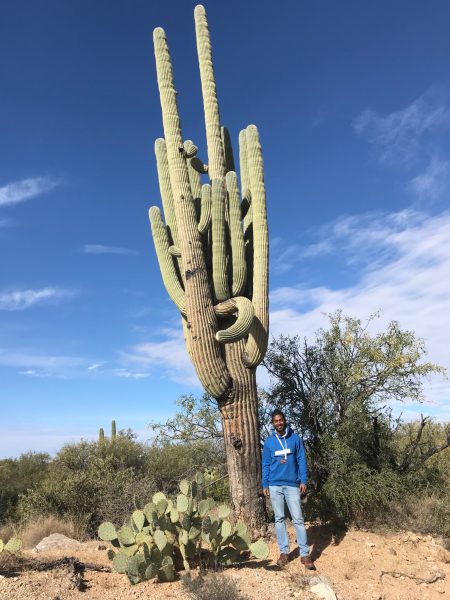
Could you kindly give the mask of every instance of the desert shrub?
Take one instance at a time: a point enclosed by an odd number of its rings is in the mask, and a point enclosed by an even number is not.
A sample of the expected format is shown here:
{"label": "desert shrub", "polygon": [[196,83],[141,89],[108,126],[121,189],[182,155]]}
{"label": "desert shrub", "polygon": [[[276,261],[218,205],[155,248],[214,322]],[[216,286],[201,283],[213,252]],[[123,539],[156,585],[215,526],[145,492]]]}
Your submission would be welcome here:
{"label": "desert shrub", "polygon": [[49,455],[44,453],[34,453],[30,452],[21,455],[17,460],[12,458],[0,460],[0,523],[3,523],[14,516],[19,496],[28,489],[32,489],[38,485],[44,478],[51,460]]}
{"label": "desert shrub", "polygon": [[43,517],[53,516],[72,520],[80,528],[85,527],[89,534],[93,534],[103,517],[101,508],[103,499],[114,490],[118,497],[122,497],[122,491],[127,488],[137,471],[141,470],[145,464],[145,447],[126,436],[117,436],[116,441],[103,443],[82,441],[76,444],[65,445],[50,464],[43,480],[32,490],[21,495],[17,507],[16,516],[22,524],[34,522]]}
{"label": "desert shrub", "polygon": [[241,594],[235,582],[231,579],[222,573],[209,572],[207,575],[201,574],[195,578],[187,575],[182,578],[182,584],[184,589],[188,594],[192,600],[246,600],[247,597]]}
{"label": "desert shrub", "polygon": [[[67,519],[73,523],[79,533],[84,528],[88,535],[94,535],[100,522],[106,520],[121,523],[136,507],[143,507],[156,489],[171,492],[176,489],[179,479],[206,465],[214,465],[219,476],[224,470],[224,458],[220,448],[215,444],[205,441],[200,441],[189,444],[164,443],[147,446],[136,441],[131,431],[117,433],[115,440],[106,439],[98,442],[82,441],[78,443],[65,445],[47,466],[42,478],[30,489],[26,489],[21,493],[13,516],[21,527],[53,516],[59,519]],[[211,488],[212,495],[218,500],[226,495],[223,486],[217,489]]]}

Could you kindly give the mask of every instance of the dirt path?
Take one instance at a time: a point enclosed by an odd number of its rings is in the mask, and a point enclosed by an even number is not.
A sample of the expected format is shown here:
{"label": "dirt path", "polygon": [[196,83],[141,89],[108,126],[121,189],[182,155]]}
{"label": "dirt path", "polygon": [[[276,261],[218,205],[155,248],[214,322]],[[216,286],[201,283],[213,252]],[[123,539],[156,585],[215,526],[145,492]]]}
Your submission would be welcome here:
{"label": "dirt path", "polygon": [[[412,533],[384,534],[351,530],[340,540],[333,539],[328,528],[310,527],[309,533],[318,572],[329,579],[339,600],[433,600],[450,598],[450,554],[430,536],[420,536]],[[73,586],[73,568],[69,565],[52,571],[42,572],[24,572],[15,577],[0,578],[0,600],[162,600],[168,599],[189,600],[180,582],[162,584],[147,582],[132,587],[124,575],[86,570],[84,576],[87,591],[81,592]],[[270,561],[250,561],[239,567],[227,569],[224,574],[235,581],[241,593],[253,600],[272,600],[276,598],[300,598],[308,600],[317,600],[317,596],[311,592],[307,574],[296,556],[283,571],[274,564],[278,554],[276,544],[272,541]],[[98,551],[96,542],[88,542],[69,554],[84,563],[109,566],[105,551]],[[64,557],[63,551],[38,555],[28,552],[25,556],[48,560]],[[427,581],[436,580],[432,583],[422,583],[421,579]]]}

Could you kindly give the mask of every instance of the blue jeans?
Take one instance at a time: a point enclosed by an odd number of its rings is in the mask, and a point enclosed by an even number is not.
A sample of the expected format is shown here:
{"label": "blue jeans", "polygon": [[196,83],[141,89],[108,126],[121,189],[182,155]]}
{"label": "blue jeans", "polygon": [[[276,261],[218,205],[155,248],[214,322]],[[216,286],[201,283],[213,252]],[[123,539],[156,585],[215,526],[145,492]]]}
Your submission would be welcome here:
{"label": "blue jeans", "polygon": [[297,541],[300,552],[300,556],[307,556],[309,553],[305,526],[301,508],[300,492],[299,487],[283,486],[269,486],[270,496],[275,518],[275,530],[280,552],[284,554],[289,554],[289,543],[285,521],[285,509],[284,504],[285,500],[289,509],[296,532]]}

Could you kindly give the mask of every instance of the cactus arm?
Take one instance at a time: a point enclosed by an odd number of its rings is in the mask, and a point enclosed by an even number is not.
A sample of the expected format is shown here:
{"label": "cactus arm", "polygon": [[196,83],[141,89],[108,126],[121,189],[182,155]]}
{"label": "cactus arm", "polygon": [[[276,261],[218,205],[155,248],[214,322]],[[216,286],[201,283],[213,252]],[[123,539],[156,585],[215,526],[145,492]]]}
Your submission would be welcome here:
{"label": "cactus arm", "polygon": [[224,148],[222,142],[220,123],[220,117],[212,59],[211,43],[208,25],[206,18],[206,11],[202,5],[197,5],[194,10],[195,23],[197,46],[203,98],[205,118],[206,134],[208,153],[208,169],[211,181],[225,176],[225,165]]}
{"label": "cactus arm", "polygon": [[239,296],[244,292],[246,281],[246,273],[245,250],[243,233],[241,219],[240,197],[236,173],[233,171],[229,171],[226,176],[226,185],[228,193],[229,213],[230,241],[232,256],[232,296]]}
{"label": "cactus arm", "polygon": [[233,298],[223,303],[227,305],[225,308],[220,309],[218,304],[215,308],[217,315],[229,314],[232,310],[232,314],[237,313],[237,319],[231,326],[223,330],[219,330],[216,334],[216,339],[222,343],[228,343],[235,342],[245,337],[249,332],[255,314],[253,305],[251,301],[245,297],[242,296]]}
{"label": "cactus arm", "polygon": [[242,217],[244,220],[244,233],[246,232],[252,220],[251,209],[251,203],[250,182],[248,166],[246,130],[242,130],[239,135],[239,150],[240,172],[241,182],[242,200],[242,204],[241,208],[242,212]]}
{"label": "cactus arm", "polygon": [[214,293],[216,298],[220,302],[225,300],[230,297],[228,286],[227,267],[227,257],[225,221],[225,214],[226,192],[225,185],[221,179],[216,179],[212,181],[212,259]]}
{"label": "cactus arm", "polygon": [[165,220],[168,228],[169,238],[175,245],[178,245],[178,236],[175,213],[173,195],[170,180],[169,166],[167,156],[166,143],[164,139],[158,138],[155,142],[154,148],[157,165],[158,178]]}
{"label": "cactus arm", "polygon": [[211,187],[209,184],[205,184],[202,186],[201,197],[201,209],[200,220],[198,225],[198,229],[201,234],[205,234],[210,226],[212,217],[212,208]]}
{"label": "cactus arm", "polygon": [[185,294],[181,285],[177,271],[170,251],[170,247],[169,237],[166,226],[163,221],[159,207],[151,207],[149,211],[149,216],[154,243],[164,285],[170,297],[182,314],[186,314],[186,309]]}
{"label": "cactus arm", "polygon": [[220,345],[215,338],[217,327],[217,321],[214,311],[204,259],[202,242],[198,228],[183,145],[173,77],[173,71],[165,34],[163,28],[156,28],[154,32],[154,41],[157,75],[162,111],[164,134],[166,143],[171,185],[174,197],[175,211],[183,269],[185,276],[186,308],[191,334],[191,350],[193,362],[202,385],[214,398],[222,397],[232,382],[222,354]]}
{"label": "cactus arm", "polygon": [[249,125],[246,130],[247,150],[251,193],[252,197],[253,233],[253,287],[252,300],[255,311],[255,317],[250,332],[245,351],[245,362],[248,367],[256,367],[264,357],[267,347],[268,341],[269,313],[268,308],[268,264],[269,256],[265,185],[264,180],[262,151],[257,128],[253,125]]}
{"label": "cactus arm", "polygon": [[193,157],[190,161],[191,166],[200,174],[204,174],[208,173],[208,165],[207,165],[201,161],[198,157]]}
{"label": "cactus arm", "polygon": [[235,166],[233,152],[230,135],[228,129],[225,127],[221,127],[221,137],[224,150],[226,172],[235,171]]}
{"label": "cactus arm", "polygon": [[192,158],[196,155],[198,151],[198,147],[190,140],[186,140],[183,144],[186,158]]}
{"label": "cactus arm", "polygon": [[197,147],[193,143],[192,141],[188,140],[184,142],[185,157],[189,159],[186,162],[188,170],[189,181],[194,202],[196,208],[196,212],[198,221],[200,217],[201,203],[201,196],[202,186],[200,177],[200,173],[192,166],[190,158],[194,157],[197,151]]}

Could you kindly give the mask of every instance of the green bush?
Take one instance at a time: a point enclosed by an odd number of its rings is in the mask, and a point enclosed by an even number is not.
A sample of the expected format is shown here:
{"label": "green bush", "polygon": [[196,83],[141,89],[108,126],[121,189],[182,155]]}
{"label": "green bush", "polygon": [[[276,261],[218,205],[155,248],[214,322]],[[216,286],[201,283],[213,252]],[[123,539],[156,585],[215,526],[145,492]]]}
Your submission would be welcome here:
{"label": "green bush", "polygon": [[15,512],[20,494],[23,494],[26,490],[36,488],[44,478],[51,460],[50,455],[43,453],[34,453],[30,452],[21,455],[18,459],[6,459],[0,460],[0,524],[1,524],[14,517]]}
{"label": "green bush", "polygon": [[84,527],[89,535],[94,535],[100,522],[104,520],[123,522],[137,505],[143,505],[151,494],[158,489],[170,493],[176,489],[178,481],[183,477],[206,465],[216,465],[218,475],[224,471],[224,459],[222,451],[215,444],[203,441],[183,445],[170,443],[147,446],[136,441],[132,432],[120,431],[115,439],[96,442],[82,441],[78,443],[65,445],[47,466],[40,479],[32,489],[23,488],[12,516],[23,525],[43,517],[53,516],[69,519],[79,526]]}

